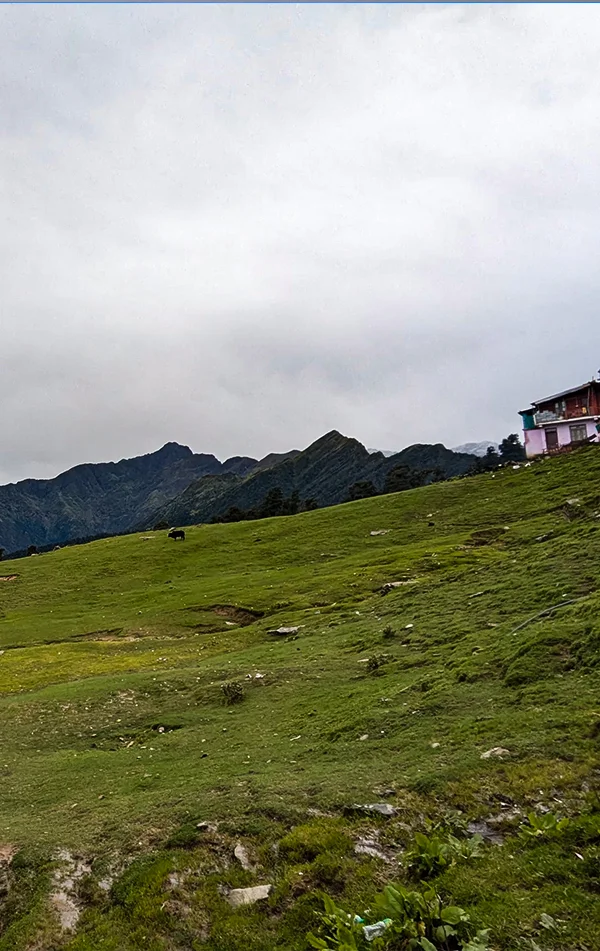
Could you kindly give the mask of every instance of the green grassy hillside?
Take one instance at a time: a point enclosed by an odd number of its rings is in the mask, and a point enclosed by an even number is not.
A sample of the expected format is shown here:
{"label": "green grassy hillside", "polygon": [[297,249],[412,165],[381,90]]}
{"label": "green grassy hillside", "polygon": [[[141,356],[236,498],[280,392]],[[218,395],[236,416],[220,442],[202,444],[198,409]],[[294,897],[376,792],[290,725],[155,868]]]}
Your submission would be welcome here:
{"label": "green grassy hillside", "polygon": [[[451,863],[431,879],[441,896],[463,907],[496,948],[600,949],[600,825],[598,791],[600,619],[600,452],[592,447],[552,461],[280,519],[190,528],[183,544],[156,532],[112,539],[3,564],[0,585],[0,949],[94,951],[306,948],[306,931],[317,929],[321,889],[349,911],[362,913],[385,882],[410,881],[408,856],[416,834],[438,822],[441,837],[484,819],[486,834],[504,836],[504,845],[485,843],[481,857]],[[73,930],[60,929],[56,881],[71,868],[76,879],[63,889],[82,913]],[[227,889],[271,883],[269,900],[232,910]],[[349,807],[383,801],[397,810],[388,820]],[[243,702],[227,706],[221,685],[234,680],[243,684]],[[253,867],[247,871],[233,854],[237,842],[245,845]],[[532,812],[551,816],[540,830],[525,817]],[[291,637],[268,633],[280,626],[299,628]],[[551,607],[554,611],[516,630],[524,621]],[[366,839],[379,856],[359,850]]]}

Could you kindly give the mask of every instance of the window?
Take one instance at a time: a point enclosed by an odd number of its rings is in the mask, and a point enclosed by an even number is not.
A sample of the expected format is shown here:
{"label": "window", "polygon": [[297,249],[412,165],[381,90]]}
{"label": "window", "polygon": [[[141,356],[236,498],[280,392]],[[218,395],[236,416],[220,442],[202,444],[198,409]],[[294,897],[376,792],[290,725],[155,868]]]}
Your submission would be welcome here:
{"label": "window", "polygon": [[587,439],[587,428],[585,424],[574,424],[569,427],[571,440],[572,443],[584,441]]}
{"label": "window", "polygon": [[548,451],[554,450],[558,448],[558,435],[556,429],[546,429],[546,446]]}

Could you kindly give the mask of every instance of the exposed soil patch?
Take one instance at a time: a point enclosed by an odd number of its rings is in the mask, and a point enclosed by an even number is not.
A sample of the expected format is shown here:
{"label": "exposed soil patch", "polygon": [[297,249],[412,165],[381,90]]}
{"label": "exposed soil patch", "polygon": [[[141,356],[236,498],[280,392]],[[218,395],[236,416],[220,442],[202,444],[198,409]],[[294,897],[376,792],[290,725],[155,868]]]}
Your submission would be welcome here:
{"label": "exposed soil patch", "polygon": [[264,616],[264,612],[259,611],[234,605],[224,605],[219,604],[209,606],[201,605],[185,607],[185,610],[194,612],[209,613],[213,614],[233,622],[241,626],[246,626],[253,623]]}
{"label": "exposed soil patch", "polygon": [[254,622],[258,619],[264,616],[264,612],[231,605],[215,605],[210,608],[216,615],[235,622],[243,626],[248,625]]}
{"label": "exposed soil patch", "polygon": [[82,859],[74,856],[66,850],[61,850],[57,856],[62,865],[55,871],[53,883],[54,887],[50,898],[51,904],[59,919],[62,930],[69,931],[74,929],[81,914],[81,910],[76,899],[76,887],[79,880],[91,872],[91,867]]}
{"label": "exposed soil patch", "polygon": [[9,843],[0,844],[0,865],[3,864],[9,865],[11,863],[12,859],[18,850],[17,846]]}
{"label": "exposed soil patch", "polygon": [[479,547],[491,544],[499,539],[505,532],[507,528],[501,527],[503,528],[490,528],[474,531],[467,540],[466,544],[470,547]]}
{"label": "exposed soil patch", "polygon": [[75,635],[71,640],[84,641],[109,641],[130,642],[136,640],[136,636],[130,634],[126,635],[123,634],[123,628],[115,628],[111,629],[103,629],[96,631]]}
{"label": "exposed soil patch", "polygon": [[4,575],[0,576],[0,582],[7,582],[16,580],[19,576],[16,574],[13,574],[9,575]]}

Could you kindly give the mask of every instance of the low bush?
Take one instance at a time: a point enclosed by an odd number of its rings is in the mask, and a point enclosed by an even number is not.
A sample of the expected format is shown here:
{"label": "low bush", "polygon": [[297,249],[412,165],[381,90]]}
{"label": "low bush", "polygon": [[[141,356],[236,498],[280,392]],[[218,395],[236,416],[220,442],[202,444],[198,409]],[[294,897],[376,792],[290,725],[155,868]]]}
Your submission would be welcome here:
{"label": "low bush", "polygon": [[459,839],[449,833],[445,838],[435,834],[430,836],[416,832],[413,848],[407,851],[405,857],[407,870],[415,877],[420,879],[434,877],[453,865],[458,861],[467,861],[481,857],[483,853],[483,839],[479,834],[467,839]]}
{"label": "low bush", "polygon": [[376,899],[369,917],[379,919],[368,925],[362,916],[349,913],[337,906],[329,896],[324,896],[324,912],[319,913],[321,924],[319,936],[311,933],[307,936],[310,946],[320,951],[361,951],[368,948],[396,951],[485,951],[488,945],[488,931],[482,930],[475,934],[469,916],[462,908],[444,904],[435,890],[430,886],[422,892],[408,890],[400,886],[388,885]]}
{"label": "low bush", "polygon": [[244,691],[243,686],[240,682],[232,681],[230,682],[225,682],[220,686],[225,699],[226,705],[233,705],[242,702],[244,698]]}
{"label": "low bush", "polygon": [[367,661],[366,668],[369,673],[377,673],[388,661],[387,655],[380,654],[376,654],[369,657]]}
{"label": "low bush", "polygon": [[313,862],[317,857],[324,855],[345,855],[352,851],[352,844],[347,834],[338,827],[337,823],[329,822],[300,825],[293,829],[279,841],[279,855],[285,861],[291,864],[300,864]]}

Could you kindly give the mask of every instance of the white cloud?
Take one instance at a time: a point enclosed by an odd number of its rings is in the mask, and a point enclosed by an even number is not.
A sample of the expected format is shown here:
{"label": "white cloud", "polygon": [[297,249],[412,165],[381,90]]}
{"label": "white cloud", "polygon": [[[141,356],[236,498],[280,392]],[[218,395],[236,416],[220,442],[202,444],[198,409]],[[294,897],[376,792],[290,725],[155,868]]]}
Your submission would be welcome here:
{"label": "white cloud", "polygon": [[412,442],[499,438],[518,427],[517,410],[531,398],[584,379],[600,366],[596,249],[600,215],[597,157],[600,152],[598,48],[600,12],[596,6],[525,6],[95,6],[10,6],[0,9],[0,76],[5,93],[0,105],[0,262],[3,337],[0,476],[50,475],[76,462],[134,455],[173,438],[222,456],[299,447],[335,427],[371,445],[399,448]]}

